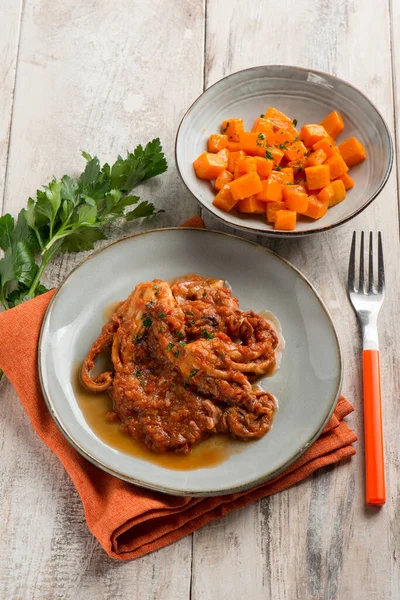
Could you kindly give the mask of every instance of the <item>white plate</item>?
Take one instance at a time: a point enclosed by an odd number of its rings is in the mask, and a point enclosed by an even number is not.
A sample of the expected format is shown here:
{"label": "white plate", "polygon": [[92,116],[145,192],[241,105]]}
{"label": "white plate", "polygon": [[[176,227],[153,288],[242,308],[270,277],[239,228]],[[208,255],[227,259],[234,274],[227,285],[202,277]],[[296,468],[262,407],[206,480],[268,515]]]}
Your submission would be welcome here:
{"label": "white plate", "polygon": [[[86,458],[109,473],[138,485],[174,494],[205,496],[230,493],[249,488],[274,476],[300,456],[319,435],[332,413],[340,392],[342,377],[341,351],[333,324],[320,298],[306,279],[290,264],[264,248],[234,236],[205,230],[176,228],[145,232],[119,241],[92,255],[70,274],[50,303],[43,323],[39,347],[39,369],[43,392],[49,409],[60,429],[73,446]],[[244,444],[243,450],[217,466],[188,471],[170,470],[113,449],[96,436],[86,422],[73,391],[72,378],[76,363],[83,360],[103,325],[103,309],[114,301],[125,299],[138,282],[159,278],[168,279],[191,272],[228,280],[242,307],[256,311],[271,310],[280,320],[286,341],[281,367],[277,374],[264,382],[263,387],[277,397],[279,404],[271,431],[260,440]]]}

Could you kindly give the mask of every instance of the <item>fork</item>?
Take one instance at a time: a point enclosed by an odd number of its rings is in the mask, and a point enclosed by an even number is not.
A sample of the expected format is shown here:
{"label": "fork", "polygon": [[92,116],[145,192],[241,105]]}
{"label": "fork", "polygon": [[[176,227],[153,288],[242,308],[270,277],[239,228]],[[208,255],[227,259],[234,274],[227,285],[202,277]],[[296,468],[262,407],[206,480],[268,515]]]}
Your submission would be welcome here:
{"label": "fork", "polygon": [[363,337],[363,372],[364,406],[365,459],[366,479],[366,501],[368,505],[381,506],[386,502],[381,400],[380,377],[380,358],[378,342],[377,318],[384,299],[384,265],[381,232],[378,232],[378,269],[377,288],[374,284],[374,254],[373,233],[370,232],[369,238],[368,283],[364,278],[364,232],[361,233],[359,268],[359,279],[356,283],[356,232],[354,232],[351,247],[348,276],[348,295],[361,325]]}

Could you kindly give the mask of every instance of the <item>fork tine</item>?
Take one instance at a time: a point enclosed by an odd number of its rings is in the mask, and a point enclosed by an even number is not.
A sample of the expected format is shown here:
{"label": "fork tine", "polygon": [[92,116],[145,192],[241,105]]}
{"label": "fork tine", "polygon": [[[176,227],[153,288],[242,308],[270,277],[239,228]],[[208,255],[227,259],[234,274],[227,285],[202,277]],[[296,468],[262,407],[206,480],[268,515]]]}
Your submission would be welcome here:
{"label": "fork tine", "polygon": [[384,267],[383,251],[382,240],[382,236],[380,230],[378,233],[378,293],[383,293],[385,284]]}
{"label": "fork tine", "polygon": [[360,254],[359,276],[359,281],[358,292],[360,293],[364,293],[364,231],[361,232]]}
{"label": "fork tine", "polygon": [[368,290],[367,288],[368,293],[372,293],[374,290],[374,281],[373,260],[373,233],[371,230],[370,234],[369,245],[369,259],[368,280]]}
{"label": "fork tine", "polygon": [[348,291],[355,291],[355,260],[356,238],[356,233],[354,230],[353,234],[351,248],[349,261],[348,276]]}

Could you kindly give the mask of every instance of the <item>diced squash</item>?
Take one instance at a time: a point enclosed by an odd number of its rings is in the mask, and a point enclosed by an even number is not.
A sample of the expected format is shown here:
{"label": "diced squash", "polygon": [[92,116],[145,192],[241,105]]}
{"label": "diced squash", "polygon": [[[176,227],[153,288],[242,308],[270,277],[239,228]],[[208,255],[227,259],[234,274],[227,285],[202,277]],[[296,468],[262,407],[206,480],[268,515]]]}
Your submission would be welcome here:
{"label": "diced squash", "polygon": [[224,120],[221,126],[221,132],[223,135],[227,135],[229,142],[239,142],[239,138],[240,134],[244,131],[244,124],[243,119],[237,118],[232,118],[234,119]]}
{"label": "diced squash", "polygon": [[281,202],[268,202],[266,205],[266,216],[267,222],[272,223],[274,224],[277,211],[282,210],[284,210],[286,206],[284,202],[280,201]]}
{"label": "diced squash", "polygon": [[337,146],[335,144],[332,139],[326,138],[324,138],[319,141],[313,145],[313,149],[317,151],[318,150],[323,150],[327,156],[329,158],[338,152]]}
{"label": "diced squash", "polygon": [[282,187],[283,200],[286,202],[286,206],[289,210],[304,214],[307,209],[308,203],[308,195],[304,191],[300,191],[296,186],[287,185]]}
{"label": "diced squash", "polygon": [[314,190],[323,188],[330,184],[330,167],[326,164],[323,165],[318,165],[305,168],[305,172],[306,176],[307,186],[309,190]]}
{"label": "diced squash", "polygon": [[296,161],[303,165],[307,159],[307,149],[301,140],[296,141],[292,142],[280,146],[284,153],[285,158],[289,161]]}
{"label": "diced squash", "polygon": [[232,195],[235,200],[240,200],[259,193],[262,189],[262,183],[258,174],[254,172],[252,172],[238,178],[234,180],[229,184],[231,189]]}
{"label": "diced squash", "polygon": [[304,143],[307,148],[309,148],[322,139],[327,138],[327,132],[322,125],[314,124],[307,124],[301,128],[299,137]]}
{"label": "diced squash", "polygon": [[354,187],[354,181],[347,172],[345,174],[337,178],[338,179],[343,181],[346,191]]}
{"label": "diced squash", "polygon": [[287,116],[283,113],[276,109],[270,106],[265,114],[265,118],[272,122],[273,125],[276,130],[282,128],[288,127],[289,126],[293,126],[293,121]]}
{"label": "diced squash", "polygon": [[236,165],[239,171],[239,173],[243,174],[251,172],[257,172],[257,164],[255,158],[255,157],[250,156],[246,156],[246,157],[239,160],[238,160]]}
{"label": "diced squash", "polygon": [[328,159],[325,164],[329,166],[331,179],[335,179],[340,176],[344,175],[349,169],[341,155],[337,153]]}
{"label": "diced squash", "polygon": [[274,144],[279,146],[280,144],[284,145],[294,141],[300,137],[297,131],[292,125],[285,128],[281,128],[276,131],[274,135]]}
{"label": "diced squash", "polygon": [[252,155],[257,155],[263,157],[265,157],[267,145],[267,141],[266,134],[262,133],[242,132],[239,137],[240,137],[239,141],[241,149],[246,153]]}
{"label": "diced squash", "polygon": [[245,153],[241,150],[240,150],[236,152],[230,152],[228,159],[228,170],[232,173],[234,173],[235,167],[237,162],[242,159],[245,158]]}
{"label": "diced squash", "polygon": [[344,128],[344,124],[342,116],[337,111],[333,111],[319,124],[324,127],[329,135],[334,139],[339,135]]}
{"label": "diced squash", "polygon": [[220,190],[216,196],[213,201],[213,205],[222,210],[228,212],[237,204],[238,200],[234,199],[231,192],[229,185],[227,184]]}
{"label": "diced squash", "polygon": [[283,151],[277,148],[271,147],[269,147],[266,152],[265,156],[267,157],[265,158],[272,159],[273,161],[275,166],[279,166],[284,156],[284,155]]}
{"label": "diced squash", "polygon": [[236,152],[240,150],[240,143],[238,142],[231,142],[229,141],[226,147],[230,152]]}
{"label": "diced squash", "polygon": [[209,180],[216,179],[221,172],[225,170],[226,167],[225,162],[222,158],[217,155],[212,153],[204,152],[193,163],[194,169],[197,177],[201,179],[207,179]]}
{"label": "diced squash", "polygon": [[341,202],[345,199],[346,195],[346,190],[343,181],[339,180],[334,180],[336,181],[332,181],[331,186],[333,190],[333,197],[329,202],[329,207],[333,206]]}
{"label": "diced squash", "polygon": [[264,118],[259,118],[255,120],[251,131],[254,133],[261,133],[265,134],[268,141],[267,144],[272,144],[274,140],[274,130],[271,122]]}
{"label": "diced squash", "polygon": [[278,210],[275,217],[274,228],[276,230],[280,230],[291,231],[295,229],[296,225],[296,219],[297,215],[295,211],[287,210]]}
{"label": "diced squash", "polygon": [[326,186],[318,193],[318,199],[322,202],[327,203],[328,207],[330,203],[334,196],[334,191],[331,184],[330,184]]}
{"label": "diced squash", "polygon": [[320,149],[314,151],[309,154],[307,161],[306,166],[314,166],[322,164],[326,161],[327,157],[327,155],[324,150]]}
{"label": "diced squash", "polygon": [[280,172],[282,173],[283,179],[283,183],[287,183],[292,184],[294,183],[294,171],[292,167],[284,167],[286,168],[282,168]]}
{"label": "diced squash", "polygon": [[254,196],[249,196],[251,197],[238,201],[237,207],[241,213],[260,214],[264,214],[266,209],[265,208],[265,203],[259,200]]}
{"label": "diced squash", "polygon": [[265,178],[269,176],[272,170],[273,166],[273,161],[262,157],[256,156],[254,159],[256,163],[256,169],[259,176]]}
{"label": "diced squash", "polygon": [[209,136],[208,143],[208,151],[211,152],[215,153],[227,147],[228,142],[228,137],[227,135],[217,134],[212,134]]}
{"label": "diced squash", "polygon": [[304,178],[304,169],[305,165],[296,160],[294,161],[289,161],[287,164],[288,167],[292,168],[293,172],[294,179],[303,178]]}
{"label": "diced squash", "polygon": [[224,186],[224,185],[228,184],[232,181],[233,177],[232,173],[226,170],[223,170],[218,176],[215,181],[214,187],[216,191],[220,191]]}
{"label": "diced squash", "polygon": [[278,182],[282,184],[284,183],[285,179],[285,178],[284,174],[280,171],[272,170],[272,171],[269,177],[268,178],[269,180]]}
{"label": "diced squash", "polygon": [[328,209],[328,201],[322,201],[315,195],[310,195],[308,198],[308,205],[307,210],[304,215],[314,219],[319,219],[325,215]]}
{"label": "diced squash", "polygon": [[229,155],[230,154],[228,149],[225,148],[217,152],[217,156],[219,156],[225,162],[226,168],[228,167],[228,163]]}
{"label": "diced squash", "polygon": [[282,201],[282,185],[281,183],[270,178],[262,182],[262,196],[258,196],[259,199],[268,202],[278,202]]}
{"label": "diced squash", "polygon": [[357,138],[352,137],[347,140],[341,143],[338,147],[340,154],[349,168],[361,162],[366,158],[365,148]]}

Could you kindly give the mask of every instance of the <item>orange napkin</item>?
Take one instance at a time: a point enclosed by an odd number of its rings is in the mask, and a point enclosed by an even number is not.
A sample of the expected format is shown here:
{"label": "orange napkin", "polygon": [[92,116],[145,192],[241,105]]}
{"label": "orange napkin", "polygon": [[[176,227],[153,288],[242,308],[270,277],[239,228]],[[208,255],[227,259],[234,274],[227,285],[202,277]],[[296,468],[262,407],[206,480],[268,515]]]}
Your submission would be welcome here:
{"label": "orange napkin", "polygon": [[[352,456],[356,452],[351,445],[358,438],[342,419],[354,409],[343,396],[339,399],[335,412],[320,438],[286,471],[274,479],[249,491],[220,497],[204,498],[177,497],[143,489],[117,479],[94,466],[74,450],[60,432],[47,409],[40,388],[37,366],[37,346],[41,325],[47,306],[55,291],[54,290],[0,314],[0,367],[13,384],[38,436],[56,455],[65,467],[82,500],[88,527],[110,557],[121,560],[133,559],[172,543],[217,518],[258,499],[274,494],[299,482],[317,469]],[[186,222],[185,226],[204,227],[204,223],[198,216]]]}

